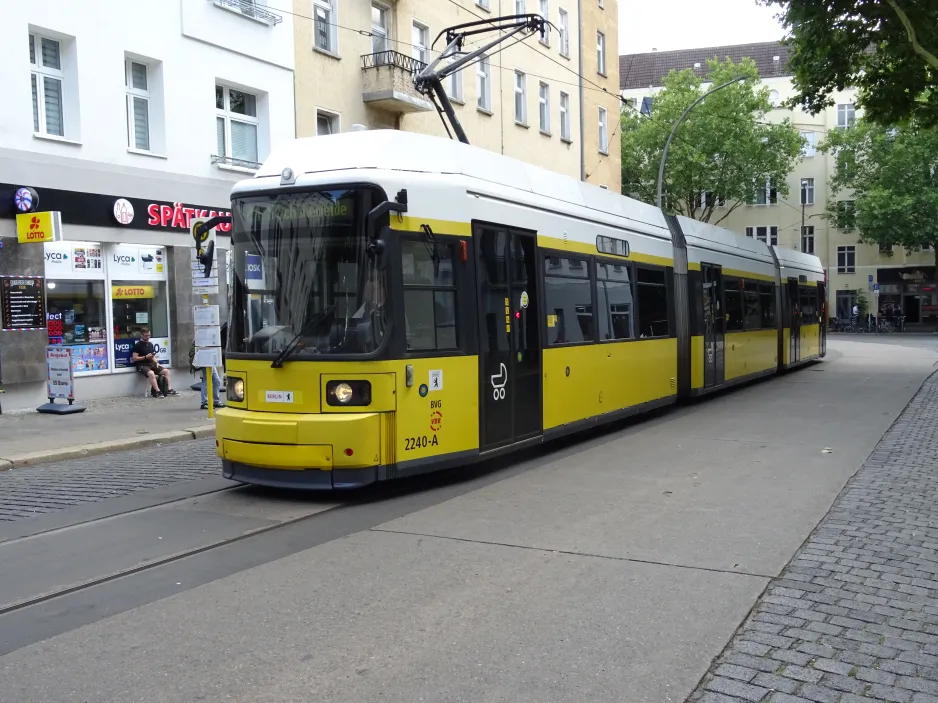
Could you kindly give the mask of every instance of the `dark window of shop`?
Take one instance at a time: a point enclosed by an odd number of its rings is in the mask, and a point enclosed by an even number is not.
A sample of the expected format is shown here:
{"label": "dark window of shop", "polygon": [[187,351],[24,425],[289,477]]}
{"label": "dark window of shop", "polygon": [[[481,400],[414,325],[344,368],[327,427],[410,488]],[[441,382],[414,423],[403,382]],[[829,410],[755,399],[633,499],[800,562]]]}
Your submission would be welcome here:
{"label": "dark window of shop", "polygon": [[663,269],[651,268],[640,265],[636,267],[636,296],[638,316],[637,327],[639,338],[666,337],[670,335],[670,323],[666,275]]}
{"label": "dark window of shop", "polygon": [[106,342],[107,338],[105,287],[104,281],[84,281],[50,280],[46,284],[48,332],[49,344],[82,345]]}
{"label": "dark window of shop", "polygon": [[725,303],[726,327],[727,332],[740,331],[744,329],[743,320],[743,283],[741,279],[730,277],[724,277]]}
{"label": "dark window of shop", "polygon": [[456,284],[454,276],[454,254],[452,245],[422,240],[404,239],[402,243],[402,266],[404,290],[405,326],[407,350],[414,352],[457,349],[458,343],[456,320]]}
{"label": "dark window of shop", "polygon": [[633,298],[629,265],[613,263],[597,262],[596,266],[597,292],[597,305],[600,341],[632,339]]}
{"label": "dark window of shop", "polygon": [[744,311],[744,325],[746,330],[757,330],[761,328],[762,324],[762,318],[761,299],[759,293],[757,281],[745,280],[743,293]]}
{"label": "dark window of shop", "polygon": [[164,281],[131,282],[115,280],[112,284],[112,301],[114,332],[115,339],[138,337],[144,327],[149,328],[154,339],[169,337],[166,286]]}
{"label": "dark window of shop", "polygon": [[777,329],[776,316],[776,305],[775,286],[770,283],[758,283],[761,306],[762,320],[761,328],[766,329]]}
{"label": "dark window of shop", "polygon": [[593,306],[589,270],[586,259],[557,256],[547,256],[544,263],[545,279],[545,311],[547,319],[548,344],[553,345],[592,342],[594,338],[594,325]]}

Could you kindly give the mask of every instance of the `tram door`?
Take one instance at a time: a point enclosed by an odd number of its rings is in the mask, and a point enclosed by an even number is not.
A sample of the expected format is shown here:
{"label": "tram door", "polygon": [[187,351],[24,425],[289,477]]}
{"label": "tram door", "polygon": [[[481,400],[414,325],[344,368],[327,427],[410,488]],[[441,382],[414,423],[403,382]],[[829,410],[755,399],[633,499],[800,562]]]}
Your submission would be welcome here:
{"label": "tram door", "polygon": [[493,225],[476,225],[474,236],[478,259],[477,271],[480,314],[480,450],[485,451],[537,436],[542,433],[541,378],[541,357],[539,326],[541,306],[537,289],[537,265],[534,233],[523,232]]}
{"label": "tram door", "polygon": [[790,363],[795,363],[800,361],[801,341],[801,313],[799,291],[799,281],[795,278],[789,278],[788,280],[790,315],[791,321],[790,344]]}
{"label": "tram door", "polygon": [[828,321],[827,316],[827,294],[825,285],[819,281],[817,290],[818,302],[819,334],[819,356],[823,357],[826,353],[826,342]]}
{"label": "tram door", "polygon": [[724,341],[725,319],[723,303],[723,284],[722,267],[714,265],[701,264],[703,287],[703,316],[704,388],[720,385],[724,379]]}

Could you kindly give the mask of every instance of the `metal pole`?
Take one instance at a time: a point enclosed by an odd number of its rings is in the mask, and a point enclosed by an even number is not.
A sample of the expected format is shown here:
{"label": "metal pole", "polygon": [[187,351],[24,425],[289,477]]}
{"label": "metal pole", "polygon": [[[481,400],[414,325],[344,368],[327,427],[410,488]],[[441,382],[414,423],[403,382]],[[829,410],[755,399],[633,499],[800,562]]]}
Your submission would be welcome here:
{"label": "metal pole", "polygon": [[806,181],[802,180],[801,183],[801,196],[802,210],[801,233],[801,248],[802,252],[806,253],[805,240],[805,218],[806,196]]}
{"label": "metal pole", "polygon": [[707,97],[712,94],[739,81],[747,80],[748,76],[739,76],[729,81],[714,88],[699,97],[687,107],[683,113],[674,124],[668,137],[665,144],[660,163],[657,190],[657,205],[660,210],[662,205],[663,176],[669,148],[671,142],[678,128],[694,107]]}

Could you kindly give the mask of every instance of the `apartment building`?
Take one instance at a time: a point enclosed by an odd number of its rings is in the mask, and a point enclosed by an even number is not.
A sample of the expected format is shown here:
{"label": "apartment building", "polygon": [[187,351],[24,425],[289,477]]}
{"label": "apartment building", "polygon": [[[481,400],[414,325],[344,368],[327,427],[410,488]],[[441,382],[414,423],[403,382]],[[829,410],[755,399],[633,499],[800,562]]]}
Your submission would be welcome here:
{"label": "apartment building", "polygon": [[[908,325],[933,324],[938,314],[934,254],[931,250],[913,253],[897,247],[887,249],[858,242],[857,232],[834,228],[825,215],[828,202],[832,197],[828,183],[834,172],[833,156],[817,151],[831,129],[850,129],[861,112],[855,108],[856,90],[849,88],[833,95],[834,105],[817,115],[776,107],[767,115],[766,120],[777,121],[789,117],[806,140],[801,159],[787,179],[789,195],[784,198],[770,182],[757,189],[753,203],[740,206],[719,223],[724,227],[769,243],[818,255],[827,271],[830,314],[848,318],[859,290],[868,298],[870,309],[894,306],[903,311]],[[763,82],[769,89],[773,104],[778,105],[795,93],[788,68],[787,48],[776,41],[760,43],[625,55],[620,57],[621,95],[643,113],[653,115],[655,95],[668,71],[692,68],[703,78],[707,59],[729,57],[736,62],[747,56],[755,61]],[[717,208],[713,222],[726,214]],[[851,206],[842,193],[838,198]]]}
{"label": "apartment building", "polygon": [[[57,345],[71,348],[77,400],[144,392],[141,377],[130,368],[130,348],[144,325],[150,327],[161,363],[186,370],[192,334],[193,268],[189,220],[229,210],[231,184],[250,175],[274,145],[295,136],[293,17],[245,0],[183,0],[159,4],[101,0],[92,3],[36,0],[5,17],[0,34],[7,56],[0,69],[5,98],[0,124],[0,292],[3,304],[0,355],[3,409],[38,406],[46,396],[46,346]],[[45,241],[32,241],[16,219],[22,213],[45,217],[52,226]],[[212,283],[224,308],[225,271]],[[228,237],[219,232],[220,267],[224,266]],[[179,370],[178,385],[191,377]]]}
{"label": "apartment building", "polygon": [[[298,137],[346,131],[354,124],[446,136],[445,129],[432,103],[413,89],[412,76],[443,51],[446,39],[436,37],[449,26],[514,14],[537,13],[549,19],[553,26],[543,37],[533,36],[518,44],[512,38],[492,51],[491,55],[451,76],[446,83],[447,93],[472,144],[617,191],[621,179],[620,150],[613,143],[618,117],[617,0],[295,0],[296,118]],[[471,37],[466,47],[468,52],[495,37],[495,33]]]}

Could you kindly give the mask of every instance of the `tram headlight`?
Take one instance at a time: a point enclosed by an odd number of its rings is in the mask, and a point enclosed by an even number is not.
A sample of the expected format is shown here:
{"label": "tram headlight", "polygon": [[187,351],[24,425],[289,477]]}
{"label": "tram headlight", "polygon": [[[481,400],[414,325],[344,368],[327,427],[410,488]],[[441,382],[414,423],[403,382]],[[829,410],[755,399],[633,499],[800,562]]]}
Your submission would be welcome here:
{"label": "tram headlight", "polygon": [[343,382],[336,385],[333,391],[333,394],[337,401],[342,404],[347,404],[352,400],[353,394],[352,387],[347,383]]}
{"label": "tram headlight", "polygon": [[326,388],[326,403],[331,406],[365,406],[370,405],[372,392],[370,382],[365,380],[359,380],[339,381],[327,381]]}
{"label": "tram headlight", "polygon": [[230,377],[227,389],[227,394],[228,400],[235,402],[243,402],[244,398],[244,380],[236,377]]}

